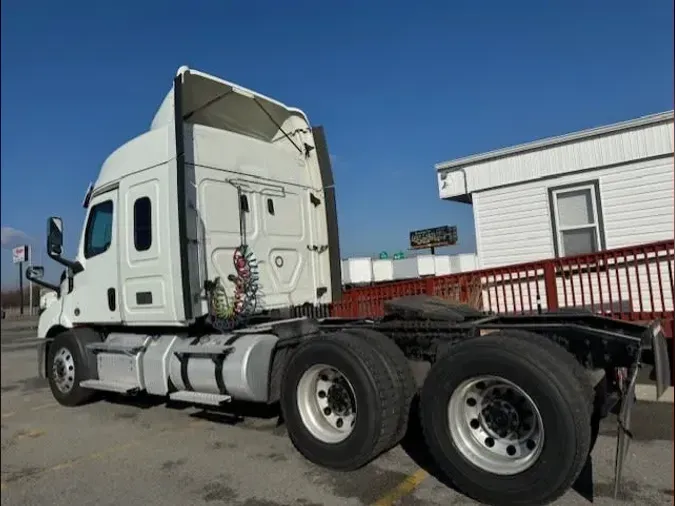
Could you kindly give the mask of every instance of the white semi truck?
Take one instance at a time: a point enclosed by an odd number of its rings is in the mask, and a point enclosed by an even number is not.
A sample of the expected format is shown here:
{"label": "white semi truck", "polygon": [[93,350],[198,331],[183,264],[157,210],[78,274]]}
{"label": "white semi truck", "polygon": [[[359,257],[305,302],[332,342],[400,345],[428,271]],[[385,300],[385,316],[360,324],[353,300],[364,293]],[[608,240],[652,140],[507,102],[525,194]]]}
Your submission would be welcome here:
{"label": "white semi truck", "polygon": [[[308,317],[317,306],[325,307],[341,296],[340,259],[333,179],[323,128],[311,126],[304,112],[203,72],[181,66],[148,131],[126,143],[109,156],[84,200],[86,216],[77,254],[72,260],[63,253],[63,221],[55,216],[48,220],[48,256],[66,268],[58,285],[44,281],[44,267],[29,268],[28,279],[54,291],[42,303],[39,325],[39,372],[48,379],[54,398],[65,407],[93,401],[97,393],[148,394],[214,409],[233,400],[278,404],[292,442],[300,453],[319,466],[346,471],[357,469],[398,444],[406,433],[409,417],[419,415],[426,443],[439,468],[460,490],[479,501],[500,506],[546,504],[565,494],[582,471],[597,436],[599,422],[612,408],[619,411],[616,482],[618,488],[624,458],[637,371],[646,352],[653,356],[659,397],[671,381],[664,337],[658,321],[644,327],[585,313],[541,313],[533,315],[499,316],[433,298],[413,296],[389,301],[385,318],[365,320]],[[423,383],[415,380],[409,363],[414,359],[432,364]]]}

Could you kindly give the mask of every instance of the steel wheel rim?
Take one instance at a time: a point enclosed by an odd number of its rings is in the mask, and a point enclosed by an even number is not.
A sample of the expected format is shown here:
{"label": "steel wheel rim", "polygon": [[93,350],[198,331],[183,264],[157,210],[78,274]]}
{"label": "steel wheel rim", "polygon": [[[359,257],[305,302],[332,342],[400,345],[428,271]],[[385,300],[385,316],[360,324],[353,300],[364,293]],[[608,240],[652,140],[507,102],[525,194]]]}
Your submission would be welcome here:
{"label": "steel wheel rim", "polygon": [[352,386],[343,373],[334,367],[323,364],[317,364],[305,371],[297,384],[297,406],[303,422],[308,431],[317,439],[328,444],[337,444],[347,439],[353,431],[356,420],[356,397]]}
{"label": "steel wheel rim", "polygon": [[475,466],[487,472],[498,475],[513,475],[521,473],[530,468],[540,456],[544,443],[544,428],[540,412],[531,397],[513,382],[497,376],[483,376],[464,381],[454,391],[448,404],[448,423],[453,442],[461,454]]}
{"label": "steel wheel rim", "polygon": [[73,354],[65,347],[58,350],[54,357],[52,369],[52,378],[58,390],[63,393],[69,393],[73,388],[75,380],[75,366]]}

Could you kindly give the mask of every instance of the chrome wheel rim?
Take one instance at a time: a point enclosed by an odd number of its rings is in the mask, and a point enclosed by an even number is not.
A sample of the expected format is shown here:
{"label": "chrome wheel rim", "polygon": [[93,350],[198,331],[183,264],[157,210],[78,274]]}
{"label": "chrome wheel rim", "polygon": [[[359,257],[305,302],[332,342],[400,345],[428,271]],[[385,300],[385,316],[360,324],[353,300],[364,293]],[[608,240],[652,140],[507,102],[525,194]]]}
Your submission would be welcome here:
{"label": "chrome wheel rim", "polygon": [[75,366],[73,354],[65,347],[58,350],[54,357],[52,369],[52,378],[58,390],[63,393],[68,393],[73,389],[75,378]]}
{"label": "chrome wheel rim", "polygon": [[487,472],[498,475],[513,475],[521,473],[530,468],[540,456],[544,442],[544,428],[540,412],[531,397],[514,383],[498,376],[483,376],[464,381],[453,393],[448,404],[448,419],[450,432],[454,443],[461,454],[475,466]]}
{"label": "chrome wheel rim", "polygon": [[347,439],[352,432],[356,421],[356,397],[352,386],[343,373],[333,367],[322,364],[318,364],[311,367],[303,374],[298,383],[297,390],[297,405],[302,420],[306,428],[316,439],[329,444],[337,444]]}

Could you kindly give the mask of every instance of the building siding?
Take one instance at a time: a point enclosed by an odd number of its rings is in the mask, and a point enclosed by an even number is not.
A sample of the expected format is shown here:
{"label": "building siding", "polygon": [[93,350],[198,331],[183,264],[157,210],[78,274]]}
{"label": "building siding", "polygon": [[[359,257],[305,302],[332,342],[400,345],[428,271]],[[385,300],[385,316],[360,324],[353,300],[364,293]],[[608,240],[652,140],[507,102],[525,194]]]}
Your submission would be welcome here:
{"label": "building siding", "polygon": [[474,214],[479,262],[482,269],[539,260],[554,257],[555,253],[548,192],[549,188],[595,180],[599,181],[600,199],[606,248],[610,249],[670,239],[675,235],[673,223],[674,209],[674,165],[672,156],[611,167],[603,168],[476,193],[473,197]]}
{"label": "building siding", "polygon": [[674,130],[672,116],[669,120],[655,124],[576,141],[489,160],[447,170],[440,170],[438,175],[439,191],[441,199],[450,198],[482,191],[493,188],[546,178],[562,176],[566,174],[595,168],[620,164],[652,157],[670,155],[674,152]]}

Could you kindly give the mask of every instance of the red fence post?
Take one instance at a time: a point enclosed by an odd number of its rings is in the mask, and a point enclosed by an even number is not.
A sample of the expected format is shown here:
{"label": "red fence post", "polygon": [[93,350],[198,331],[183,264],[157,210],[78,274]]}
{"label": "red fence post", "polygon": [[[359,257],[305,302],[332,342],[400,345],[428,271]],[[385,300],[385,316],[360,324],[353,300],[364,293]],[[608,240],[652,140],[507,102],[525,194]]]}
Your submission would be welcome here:
{"label": "red fence post", "polygon": [[435,278],[433,277],[427,277],[425,281],[425,290],[427,295],[430,296],[434,296],[435,294]]}
{"label": "red fence post", "polygon": [[547,309],[554,310],[559,308],[557,284],[555,264],[552,262],[546,262],[544,265],[544,279],[546,299]]}

